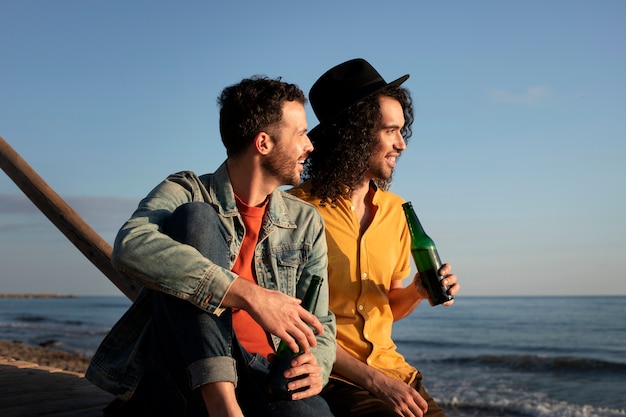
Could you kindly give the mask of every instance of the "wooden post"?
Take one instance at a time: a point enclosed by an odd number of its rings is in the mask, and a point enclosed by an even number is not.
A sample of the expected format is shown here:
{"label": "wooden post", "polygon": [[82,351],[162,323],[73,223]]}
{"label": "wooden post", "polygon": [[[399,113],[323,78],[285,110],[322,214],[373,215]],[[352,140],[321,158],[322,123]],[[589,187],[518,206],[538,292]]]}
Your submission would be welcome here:
{"label": "wooden post", "polygon": [[111,246],[96,233],[10,146],[0,135],[0,166],[5,172],[25,194],[43,213],[75,246],[131,300],[135,299],[138,289],[129,282],[121,278],[111,263]]}

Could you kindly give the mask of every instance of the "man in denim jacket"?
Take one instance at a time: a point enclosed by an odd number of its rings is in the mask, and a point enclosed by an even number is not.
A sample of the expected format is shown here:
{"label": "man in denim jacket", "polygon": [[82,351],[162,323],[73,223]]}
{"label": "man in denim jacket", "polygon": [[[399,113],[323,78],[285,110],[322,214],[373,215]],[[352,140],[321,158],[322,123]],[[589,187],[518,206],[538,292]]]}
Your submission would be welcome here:
{"label": "man in denim jacket", "polygon": [[[229,157],[214,173],[198,176],[191,172],[181,172],[170,176],[150,192],[119,232],[115,242],[112,261],[119,273],[143,288],[132,306],[109,333],[94,356],[86,375],[88,379],[118,397],[108,408],[113,415],[145,415],[242,416],[280,416],[331,415],[326,403],[317,395],[328,380],[336,352],[334,315],[328,310],[327,253],[323,221],[314,207],[278,189],[280,185],[298,185],[303,163],[313,148],[308,138],[303,93],[297,86],[262,77],[253,77],[225,89],[220,96],[220,132]],[[304,350],[284,375],[289,378],[304,377],[290,382],[291,400],[276,399],[266,393],[268,360],[282,338],[293,351]],[[314,274],[324,279],[314,315],[298,305]]]}

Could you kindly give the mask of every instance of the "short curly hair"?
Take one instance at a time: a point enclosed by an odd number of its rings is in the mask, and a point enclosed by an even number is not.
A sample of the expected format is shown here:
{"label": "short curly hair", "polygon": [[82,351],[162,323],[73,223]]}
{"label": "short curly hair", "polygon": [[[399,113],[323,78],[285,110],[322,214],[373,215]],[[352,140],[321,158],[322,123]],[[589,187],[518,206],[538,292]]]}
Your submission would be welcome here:
{"label": "short curly hair", "polygon": [[[377,139],[374,133],[382,118],[380,107],[379,98],[383,96],[394,98],[401,104],[404,113],[405,125],[400,131],[406,143],[412,134],[412,125],[414,120],[412,99],[408,89],[398,86],[389,86],[376,94],[362,100],[349,108],[343,116],[331,123],[323,124],[311,131],[310,138],[315,148],[305,163],[302,179],[305,181],[310,180],[312,184],[312,191],[317,197],[321,198],[322,204],[335,201],[338,196],[343,195],[346,186],[351,190],[362,181],[369,167],[369,160],[377,146]],[[391,184],[391,178],[387,180],[379,179],[375,180],[377,187],[387,190]]]}
{"label": "short curly hair", "polygon": [[303,92],[297,85],[284,82],[279,78],[273,79],[263,76],[253,76],[238,83],[225,88],[217,100],[220,107],[220,117],[219,122],[221,137],[228,157],[235,157],[239,155],[252,144],[254,138],[260,131],[271,131],[282,119],[282,104],[287,101],[296,101],[304,105],[307,101]]}

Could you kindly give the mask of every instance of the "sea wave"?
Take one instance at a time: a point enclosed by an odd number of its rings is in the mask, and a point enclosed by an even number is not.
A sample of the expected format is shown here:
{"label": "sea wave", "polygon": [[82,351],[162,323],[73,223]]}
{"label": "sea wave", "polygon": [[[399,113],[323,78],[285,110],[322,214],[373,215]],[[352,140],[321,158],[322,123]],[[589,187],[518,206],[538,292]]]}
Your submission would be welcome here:
{"label": "sea wave", "polygon": [[39,315],[24,314],[20,314],[15,317],[15,322],[20,322],[33,323],[44,322],[68,325],[80,325],[87,324],[83,320],[77,319],[58,319],[51,317],[47,317]]}
{"label": "sea wave", "polygon": [[490,399],[465,397],[467,398],[457,397],[444,401],[437,399],[439,405],[446,410],[448,415],[459,417],[520,417],[524,416],[531,417],[621,417],[626,416],[626,410],[603,407],[597,407],[590,405],[581,405],[560,401],[555,401],[543,398],[531,398],[522,395],[518,398],[497,398]]}
{"label": "sea wave", "polygon": [[103,326],[91,325],[80,321],[72,320],[63,321],[47,320],[48,319],[36,320],[25,320],[9,322],[0,321],[0,336],[4,330],[5,331],[9,332],[13,329],[19,329],[24,331],[41,332],[54,332],[64,334],[73,334],[78,332],[82,334],[95,335],[108,333],[111,327],[109,326]]}
{"label": "sea wave", "polygon": [[[416,349],[424,351],[449,351],[453,350],[460,351],[489,352],[491,351],[514,352],[520,351],[534,353],[548,352],[556,355],[559,354],[563,356],[574,355],[580,351],[580,347],[576,347],[568,345],[554,345],[530,344],[523,341],[514,341],[486,339],[481,341],[477,340],[460,340],[456,341],[450,340],[422,339],[400,333],[401,334],[394,334],[394,340],[398,347],[407,350],[411,350]],[[584,347],[585,351],[592,353],[605,354],[610,354],[618,356],[624,354],[624,350],[623,345],[617,343],[614,345],[605,345],[594,347],[589,345]]]}
{"label": "sea wave", "polygon": [[442,359],[434,361],[454,362],[460,365],[475,364],[491,367],[505,367],[510,369],[535,372],[543,372],[547,371],[556,372],[587,372],[592,371],[596,372],[617,373],[622,373],[626,372],[626,364],[586,358],[568,357],[552,357],[544,355],[499,355],[488,354],[472,357],[463,357]]}
{"label": "sea wave", "polygon": [[42,316],[36,315],[24,314],[16,317],[16,320],[22,322],[41,322],[46,321],[46,318]]}

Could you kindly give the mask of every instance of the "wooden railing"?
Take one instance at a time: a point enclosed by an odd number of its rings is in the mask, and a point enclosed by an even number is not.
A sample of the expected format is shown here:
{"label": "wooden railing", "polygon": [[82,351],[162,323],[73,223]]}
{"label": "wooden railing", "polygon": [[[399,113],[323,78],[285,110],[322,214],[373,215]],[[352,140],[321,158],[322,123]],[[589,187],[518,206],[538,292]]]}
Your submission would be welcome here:
{"label": "wooden railing", "polygon": [[129,282],[121,278],[111,263],[111,246],[104,240],[38,175],[0,135],[0,166],[5,172],[25,194],[39,209],[98,269],[131,300],[135,299],[138,289]]}

